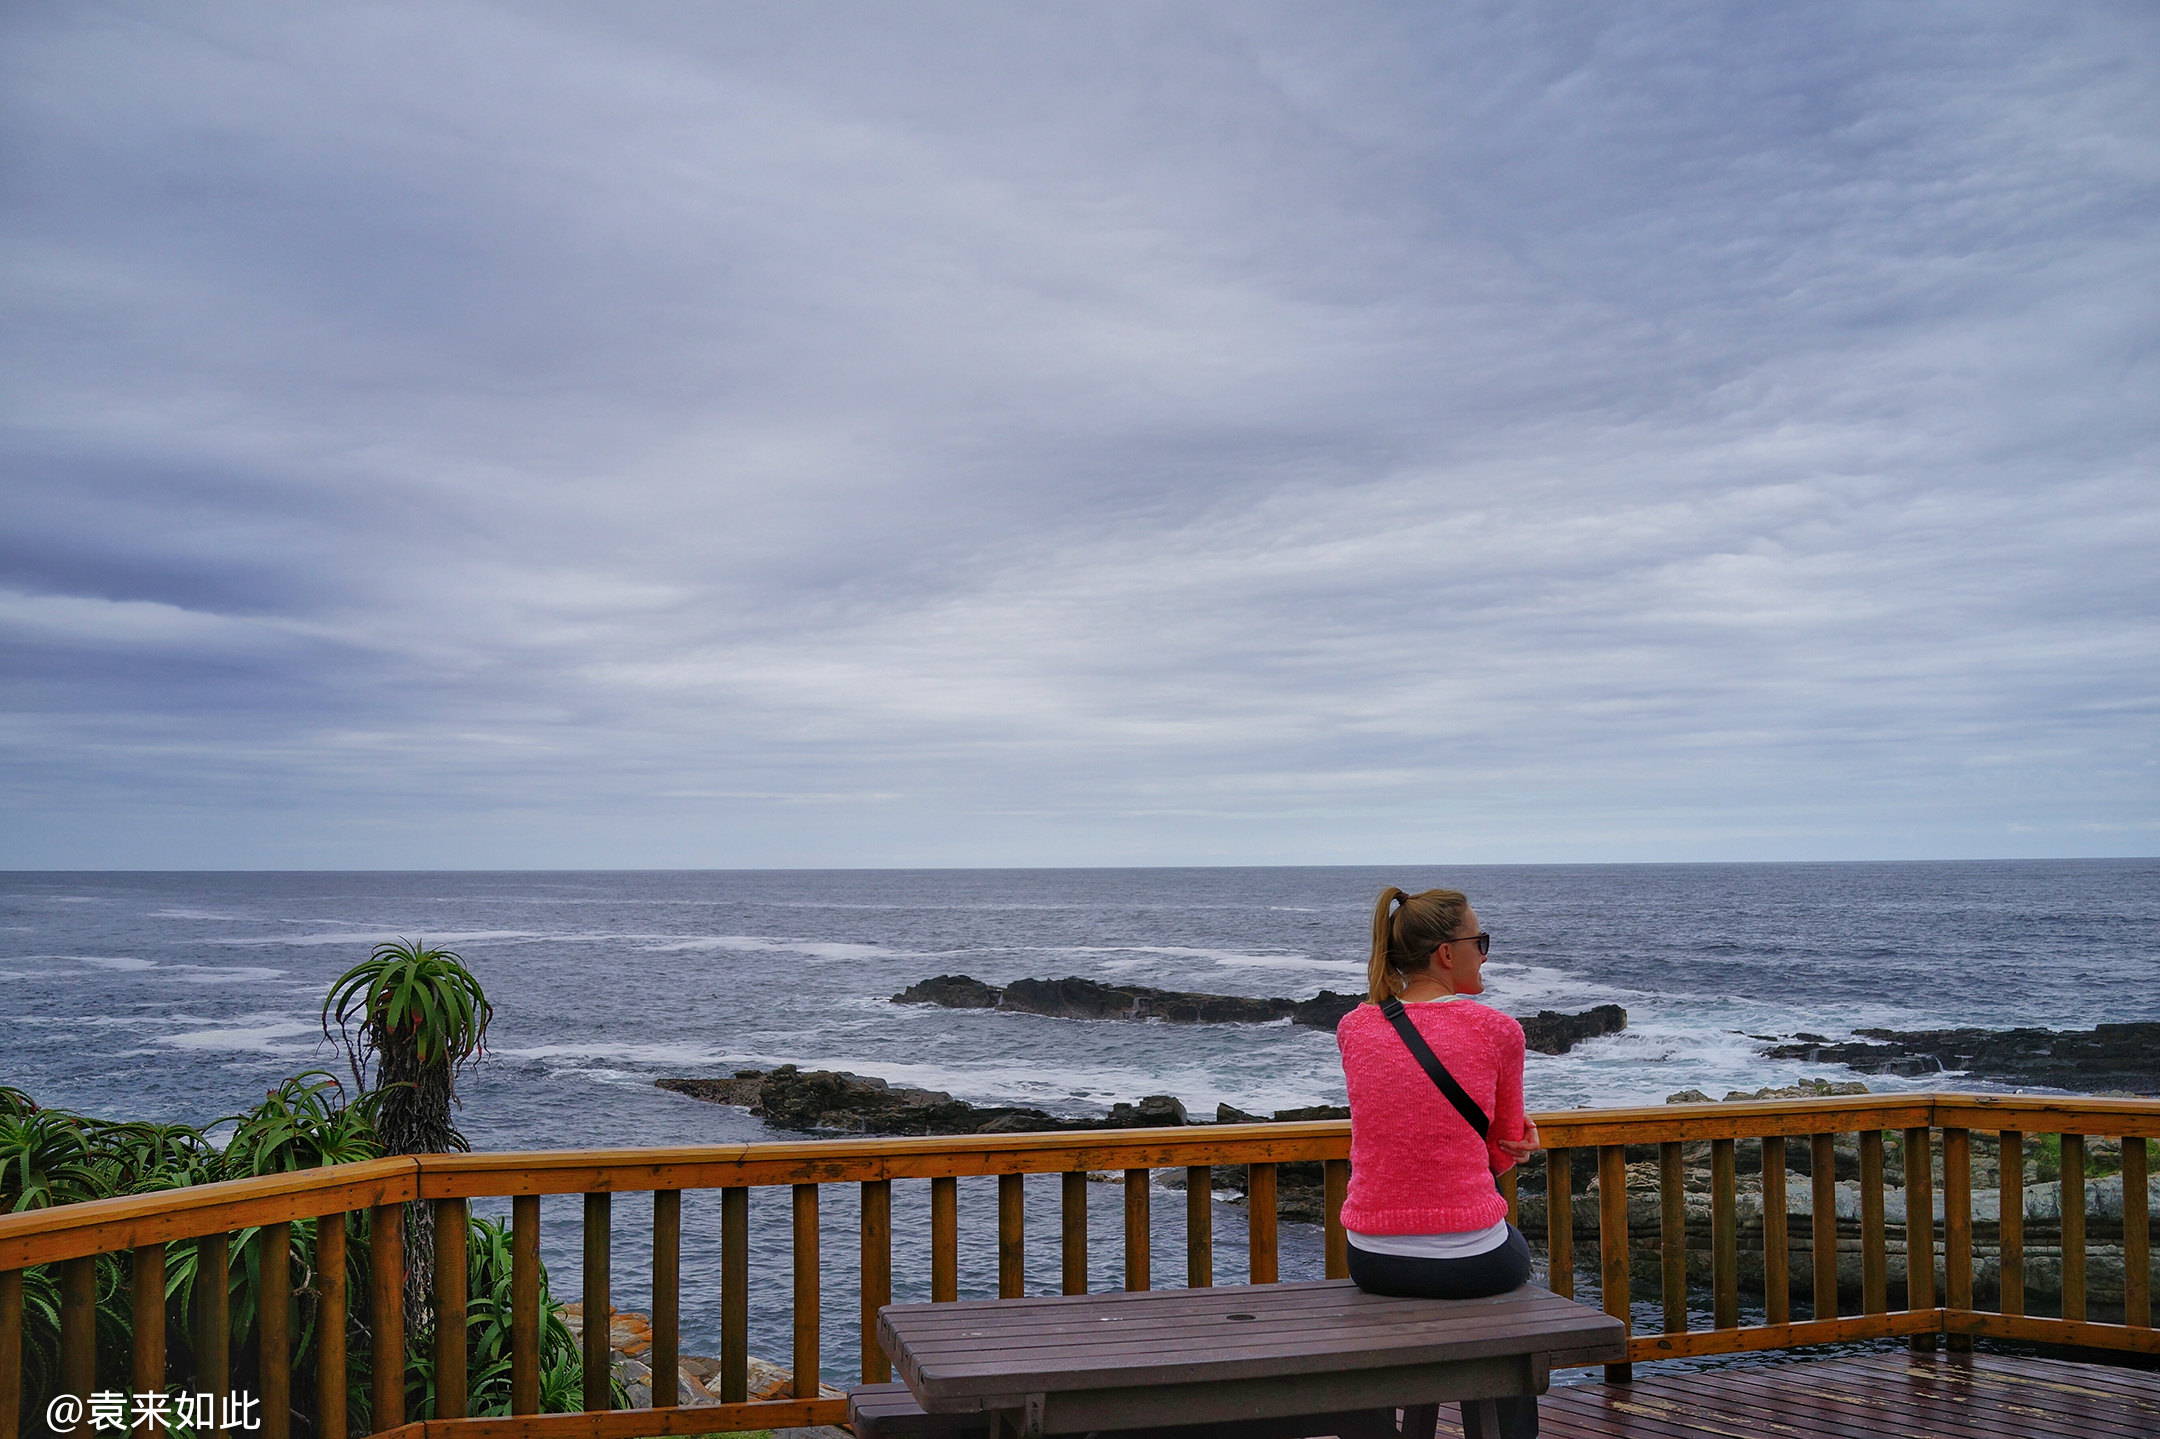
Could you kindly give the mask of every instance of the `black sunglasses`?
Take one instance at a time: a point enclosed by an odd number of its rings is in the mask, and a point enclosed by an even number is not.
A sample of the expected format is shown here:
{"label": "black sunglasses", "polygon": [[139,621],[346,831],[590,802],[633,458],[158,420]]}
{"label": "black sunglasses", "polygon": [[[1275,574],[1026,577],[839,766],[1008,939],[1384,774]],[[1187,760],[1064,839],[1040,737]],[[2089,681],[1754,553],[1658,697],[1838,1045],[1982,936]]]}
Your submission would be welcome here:
{"label": "black sunglasses", "polygon": [[1474,940],[1481,956],[1489,955],[1492,937],[1488,932],[1480,932],[1474,935],[1458,937],[1442,942],[1449,945],[1456,943],[1470,942]]}

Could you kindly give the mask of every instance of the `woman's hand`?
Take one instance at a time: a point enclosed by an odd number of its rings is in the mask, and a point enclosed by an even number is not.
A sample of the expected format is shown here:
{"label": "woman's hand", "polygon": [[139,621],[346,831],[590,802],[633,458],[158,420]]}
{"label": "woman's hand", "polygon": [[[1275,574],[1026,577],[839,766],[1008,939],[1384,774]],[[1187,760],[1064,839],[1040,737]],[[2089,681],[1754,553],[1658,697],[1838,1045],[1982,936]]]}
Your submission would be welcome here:
{"label": "woman's hand", "polygon": [[1529,1122],[1521,1139],[1513,1141],[1502,1139],[1496,1141],[1496,1145],[1514,1164],[1524,1164],[1539,1148],[1539,1135],[1535,1122]]}

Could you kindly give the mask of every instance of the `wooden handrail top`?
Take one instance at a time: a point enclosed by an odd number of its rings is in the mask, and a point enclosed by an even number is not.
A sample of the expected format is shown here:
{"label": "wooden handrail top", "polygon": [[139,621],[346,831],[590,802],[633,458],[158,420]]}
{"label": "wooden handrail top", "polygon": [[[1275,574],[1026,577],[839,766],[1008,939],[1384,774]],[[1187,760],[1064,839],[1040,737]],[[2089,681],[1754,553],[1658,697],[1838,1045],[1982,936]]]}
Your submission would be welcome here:
{"label": "wooden handrail top", "polygon": [[893,1179],[1182,1167],[1207,1164],[1279,1163],[1349,1157],[1348,1121],[1336,1120],[1098,1131],[1056,1131],[987,1135],[873,1137],[714,1146],[423,1155],[422,1196],[436,1197],[858,1182]]}
{"label": "wooden handrail top", "polygon": [[[428,1155],[387,1159],[0,1215],[0,1272],[68,1258],[419,1199],[752,1186],[1344,1159],[1350,1150],[1347,1120],[1123,1130],[814,1140],[689,1147]],[[1533,1115],[1547,1149],[1927,1127],[2160,1138],[2160,1100],[1919,1092],[1542,1112]]]}
{"label": "wooden handrail top", "polygon": [[1926,1093],[1810,1097],[1802,1099],[1734,1101],[1558,1111],[1532,1114],[1545,1149],[1759,1137],[1768,1135],[1803,1136],[1816,1133],[1915,1127],[1934,1123],[1937,1096]]}
{"label": "wooden handrail top", "polygon": [[0,1215],[0,1271],[81,1256],[408,1201],[419,1198],[420,1157],[395,1157],[217,1183],[169,1189]]}
{"label": "wooden handrail top", "polygon": [[2160,1138],[2160,1099],[2110,1097],[1946,1094],[1935,1096],[1935,1127],[1960,1127],[1978,1130],[2012,1129],[2033,1133],[2084,1133],[2122,1138]]}

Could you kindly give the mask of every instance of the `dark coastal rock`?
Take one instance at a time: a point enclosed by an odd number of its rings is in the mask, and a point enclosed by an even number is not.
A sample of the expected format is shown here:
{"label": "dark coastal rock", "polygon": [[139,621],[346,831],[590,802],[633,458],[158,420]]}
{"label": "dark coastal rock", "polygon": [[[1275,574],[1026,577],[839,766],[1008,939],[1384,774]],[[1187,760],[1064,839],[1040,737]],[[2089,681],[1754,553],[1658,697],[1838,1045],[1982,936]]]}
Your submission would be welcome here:
{"label": "dark coastal rock", "polygon": [[1021,1106],[974,1106],[942,1092],[892,1085],[881,1079],[842,1072],[805,1070],[786,1064],[770,1072],[738,1071],[729,1079],[665,1078],[655,1081],[657,1087],[705,1101],[745,1107],[774,1127],[798,1130],[887,1135],[946,1135],[1162,1127],[1187,1124],[1183,1104],[1172,1096],[1157,1095],[1114,1106],[1109,1116],[1097,1119],[1072,1119]]}
{"label": "dark coastal rock", "polygon": [[1552,1055],[1566,1054],[1580,1041],[1625,1031],[1627,1019],[1626,1012],[1620,1005],[1607,1004],[1573,1015],[1547,1010],[1521,1019],[1527,1048],[1536,1052]]}
{"label": "dark coastal rock", "polygon": [[968,1009],[996,1007],[1001,993],[999,989],[964,975],[942,975],[919,983],[892,997],[893,1002],[937,1004],[944,1007]]}
{"label": "dark coastal rock", "polygon": [[1297,1006],[1293,1001],[1170,991],[1140,986],[1109,985],[1078,977],[1058,979],[1020,979],[1000,989],[960,974],[926,980],[892,997],[894,1002],[935,1004],[955,1008],[988,1008],[1066,1018],[1097,1019],[1160,1019],[1176,1023],[1263,1023],[1289,1017]]}
{"label": "dark coastal rock", "polygon": [[[986,1008],[1078,1019],[1160,1019],[1175,1023],[1262,1023],[1288,1018],[1295,1024],[1333,1031],[1343,1017],[1365,1001],[1365,995],[1324,990],[1310,999],[1252,998],[1106,984],[1073,976],[1056,980],[1020,979],[1000,988],[964,975],[946,975],[923,981],[891,997],[895,1003],[933,1004],[951,1008]],[[1528,1047],[1543,1054],[1564,1054],[1582,1040],[1625,1030],[1627,1013],[1618,1005],[1605,1005],[1573,1016],[1548,1010],[1522,1020]]]}
{"label": "dark coastal rock", "polygon": [[1136,1104],[1116,1103],[1103,1125],[1108,1128],[1137,1128],[1181,1126],[1189,1123],[1183,1103],[1170,1095],[1146,1096]]}
{"label": "dark coastal rock", "polygon": [[1348,1119],[1350,1110],[1344,1106],[1314,1106],[1277,1110],[1270,1116],[1252,1115],[1226,1104],[1218,1104],[1215,1122],[1219,1124],[1282,1122]]}
{"label": "dark coastal rock", "polygon": [[758,1104],[764,1071],[753,1070],[738,1070],[732,1078],[663,1078],[656,1081],[658,1087],[708,1102],[752,1108]]}
{"label": "dark coastal rock", "polygon": [[883,1080],[841,1072],[807,1071],[788,1064],[764,1075],[753,1111],[776,1127],[808,1131],[829,1130],[867,1134],[917,1135],[1039,1131],[1065,1127],[1066,1123],[1043,1111],[1022,1107],[975,1107],[942,1092],[890,1085]]}
{"label": "dark coastal rock", "polygon": [[2160,1022],[2103,1023],[2088,1031],[2056,1031],[2033,1028],[1994,1030],[1971,1028],[1908,1032],[1862,1028],[1856,1041],[1836,1043],[1810,1036],[1770,1047],[1768,1057],[1841,1064],[1863,1073],[1918,1075],[1943,1071],[1969,1072],[2005,1083],[2034,1085],[2079,1092],[2124,1091],[2139,1094],[2160,1094]]}
{"label": "dark coastal rock", "polygon": [[1367,995],[1342,993],[1324,989],[1311,999],[1299,1002],[1292,1009],[1292,1023],[1326,1030],[1333,1032],[1342,1018],[1366,1000]]}
{"label": "dark coastal rock", "polygon": [[1345,1106],[1334,1106],[1321,1105],[1276,1110],[1272,1118],[1278,1122],[1330,1120],[1345,1120],[1349,1118],[1349,1109]]}

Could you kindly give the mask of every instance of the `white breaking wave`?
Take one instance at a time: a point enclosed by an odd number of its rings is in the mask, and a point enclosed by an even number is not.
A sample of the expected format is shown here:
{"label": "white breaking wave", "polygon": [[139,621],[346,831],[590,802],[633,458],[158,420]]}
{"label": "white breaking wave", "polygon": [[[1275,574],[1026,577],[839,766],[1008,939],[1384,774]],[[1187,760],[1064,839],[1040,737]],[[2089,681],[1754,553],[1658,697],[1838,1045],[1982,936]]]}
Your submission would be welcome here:
{"label": "white breaking wave", "polygon": [[645,943],[638,946],[648,952],[663,953],[714,950],[748,953],[792,952],[815,958],[835,960],[915,957],[871,944],[741,935],[666,938],[659,943]]}
{"label": "white breaking wave", "polygon": [[339,931],[291,935],[212,938],[194,942],[243,947],[285,945],[303,947],[334,945],[373,945],[404,940],[414,940],[434,946],[496,942],[523,942],[545,937],[528,931],[504,930],[480,930],[424,935],[410,927],[400,930]]}
{"label": "white breaking wave", "polygon": [[[320,1025],[288,1020],[273,1020],[255,1025],[231,1025],[163,1037],[160,1042],[176,1048],[191,1050],[253,1051],[280,1054],[309,1051],[321,1042]],[[311,1037],[313,1044],[297,1045],[289,1042],[303,1035]]]}
{"label": "white breaking wave", "polygon": [[709,1066],[733,1062],[727,1052],[717,1047],[696,1045],[579,1043],[575,1044],[545,1044],[507,1048],[490,1046],[491,1055],[543,1061],[562,1059],[592,1060],[597,1059],[615,1060],[656,1065]]}

